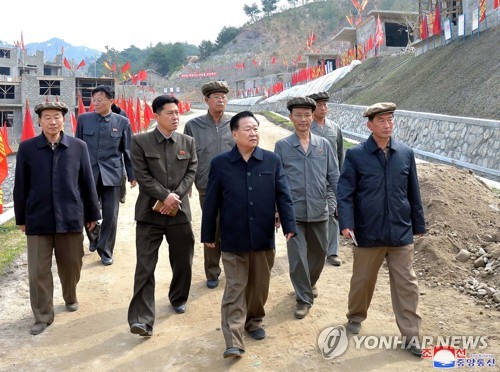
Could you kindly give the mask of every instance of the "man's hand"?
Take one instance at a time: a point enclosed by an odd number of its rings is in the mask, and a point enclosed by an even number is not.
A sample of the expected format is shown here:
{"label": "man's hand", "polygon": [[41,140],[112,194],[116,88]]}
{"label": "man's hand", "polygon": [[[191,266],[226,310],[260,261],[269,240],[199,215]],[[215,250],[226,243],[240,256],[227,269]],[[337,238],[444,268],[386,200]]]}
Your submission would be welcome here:
{"label": "man's hand", "polygon": [[341,232],[344,237],[348,239],[351,239],[351,237],[350,233],[351,229],[347,228],[345,230],[344,228]]}
{"label": "man's hand", "polygon": [[97,221],[90,221],[92,222],[88,222],[87,221],[86,226],[89,231],[92,231],[95,227],[97,223]]}
{"label": "man's hand", "polygon": [[175,193],[171,192],[163,202],[163,206],[160,210],[161,215],[162,214],[167,214],[171,213],[171,211],[179,207],[182,202],[179,196]]}
{"label": "man's hand", "polygon": [[25,233],[25,225],[18,225],[21,232]]}
{"label": "man's hand", "polygon": [[291,233],[293,232],[286,234],[285,237],[286,235],[286,240],[287,242],[296,235],[294,234],[296,233]]}
{"label": "man's hand", "polygon": [[130,183],[130,187],[131,189],[135,187],[137,185],[137,181],[135,180],[131,180]]}
{"label": "man's hand", "polygon": [[213,243],[204,243],[204,244],[207,248],[214,249],[216,247],[215,242],[211,242]]}

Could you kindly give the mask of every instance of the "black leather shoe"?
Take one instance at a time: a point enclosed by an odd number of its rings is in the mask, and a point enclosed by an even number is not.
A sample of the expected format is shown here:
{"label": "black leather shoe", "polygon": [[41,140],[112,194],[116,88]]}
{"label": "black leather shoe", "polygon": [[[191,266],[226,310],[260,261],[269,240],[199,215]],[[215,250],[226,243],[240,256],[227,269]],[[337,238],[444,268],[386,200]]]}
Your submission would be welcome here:
{"label": "black leather shoe", "polygon": [[261,340],[265,338],[266,336],[265,330],[263,328],[259,328],[253,331],[250,331],[249,333],[252,338],[256,340]]}
{"label": "black leather shoe", "polygon": [[224,350],[226,351],[223,353],[223,357],[225,358],[238,357],[242,357],[245,352],[244,350],[234,347]]}
{"label": "black leather shoe", "polygon": [[96,243],[89,243],[89,251],[91,252],[95,252],[97,248]]}
{"label": "black leather shoe", "polygon": [[30,334],[35,335],[37,335],[43,332],[44,332],[48,325],[49,324],[41,322],[39,323],[34,323],[30,330]]}
{"label": "black leather shoe", "polygon": [[418,347],[414,345],[408,349],[410,353],[418,357],[421,357],[422,355],[422,350]]}
{"label": "black leather shoe", "polygon": [[349,320],[347,324],[346,325],[346,331],[352,334],[359,334],[361,328],[361,324],[362,323]]}
{"label": "black leather shoe", "polygon": [[174,311],[178,314],[180,314],[185,313],[186,309],[186,305],[184,304],[178,306],[174,306]]}
{"label": "black leather shoe", "polygon": [[112,265],[113,264],[113,260],[112,258],[102,257],[101,260],[102,264],[106,266]]}
{"label": "black leather shoe", "polygon": [[207,280],[206,284],[208,288],[213,289],[217,287],[219,282],[219,280],[217,279],[213,280]]}
{"label": "black leather shoe", "polygon": [[131,327],[130,328],[130,332],[134,334],[137,334],[144,337],[151,337],[153,334],[153,330],[144,323],[133,323]]}

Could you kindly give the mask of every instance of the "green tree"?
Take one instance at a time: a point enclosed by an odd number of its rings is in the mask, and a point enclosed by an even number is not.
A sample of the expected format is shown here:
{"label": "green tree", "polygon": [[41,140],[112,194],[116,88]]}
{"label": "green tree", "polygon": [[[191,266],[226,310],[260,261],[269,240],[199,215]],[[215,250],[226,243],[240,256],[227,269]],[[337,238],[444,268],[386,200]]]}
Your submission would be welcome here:
{"label": "green tree", "polygon": [[217,49],[222,47],[224,45],[231,41],[240,33],[240,29],[235,27],[230,27],[224,26],[221,30],[218,35],[215,43]]}
{"label": "green tree", "polygon": [[203,40],[198,47],[200,55],[200,59],[204,59],[208,57],[215,49],[215,44],[213,43],[209,40]]}
{"label": "green tree", "polygon": [[251,4],[253,5],[244,5],[244,7],[243,9],[246,15],[251,18],[253,24],[257,19],[257,17],[260,12],[261,12],[256,3]]}
{"label": "green tree", "polygon": [[169,43],[169,44],[158,43],[150,52],[145,62],[145,65],[163,75],[167,75],[170,74],[182,66],[186,58],[185,49],[182,43],[178,42],[174,44]]}
{"label": "green tree", "polygon": [[273,12],[277,10],[277,2],[278,4],[279,0],[261,0],[262,8],[262,12],[263,12],[268,16]]}
{"label": "green tree", "polygon": [[298,0],[287,0],[288,3],[294,8],[297,6]]}

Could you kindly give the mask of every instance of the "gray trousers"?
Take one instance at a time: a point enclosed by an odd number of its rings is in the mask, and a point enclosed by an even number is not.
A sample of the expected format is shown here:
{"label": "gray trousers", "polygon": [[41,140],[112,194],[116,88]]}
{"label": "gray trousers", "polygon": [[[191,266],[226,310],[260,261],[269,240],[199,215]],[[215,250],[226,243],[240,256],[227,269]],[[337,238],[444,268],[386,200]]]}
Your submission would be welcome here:
{"label": "gray trousers", "polygon": [[76,287],[79,281],[82,265],[82,259],[84,255],[83,244],[83,233],[65,233],[63,234],[33,235],[27,235],[28,257],[28,264],[30,299],[32,309],[35,319],[35,323],[44,323],[51,324],[54,320],[53,291],[54,287],[53,282],[53,278],[51,269],[52,265],[52,256],[55,255],[58,270],[58,275],[61,283],[63,298],[66,304],[77,303]]}
{"label": "gray trousers", "polygon": [[335,217],[331,216],[330,215],[328,222],[328,239],[327,256],[338,256],[339,244],[339,228],[338,221]]}
{"label": "gray trousers", "polygon": [[318,280],[323,269],[326,255],[327,241],[327,228],[328,220],[316,222],[296,222],[297,230],[297,235],[287,242],[287,247],[289,264],[290,276],[296,295],[296,302],[303,303],[312,306],[313,302],[313,297],[312,288]]}
{"label": "gray trousers", "polygon": [[[206,277],[207,280],[217,280],[220,275],[221,271],[220,262],[221,258],[220,239],[220,230],[219,215],[217,218],[215,240],[215,248],[208,248],[204,245],[204,265]],[[203,210],[205,195],[200,193],[199,196],[200,205]]]}

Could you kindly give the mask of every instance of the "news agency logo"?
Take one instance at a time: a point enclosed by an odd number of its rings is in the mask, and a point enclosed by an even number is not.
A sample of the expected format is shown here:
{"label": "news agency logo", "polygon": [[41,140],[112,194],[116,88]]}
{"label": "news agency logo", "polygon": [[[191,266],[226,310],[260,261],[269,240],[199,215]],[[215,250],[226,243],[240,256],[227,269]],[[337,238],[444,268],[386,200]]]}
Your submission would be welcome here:
{"label": "news agency logo", "polygon": [[[422,348],[423,353],[422,358],[427,359],[432,359],[434,367],[442,369],[450,368],[473,367],[496,367],[496,361],[493,354],[473,354],[467,355],[467,350],[482,350],[488,347],[488,336],[439,336],[435,338],[431,336],[423,336],[421,339],[416,336],[412,337],[398,336],[375,336],[353,335],[352,339],[355,349],[361,349],[372,350],[376,349],[383,350],[409,349],[412,345]],[[318,336],[318,346],[324,359],[332,359],[341,355],[346,351],[349,344],[349,339],[345,327],[341,325],[325,328]]]}
{"label": "news agency logo", "polygon": [[493,354],[471,354],[467,355],[467,349],[463,348],[456,348],[453,346],[441,345],[423,349],[423,353],[422,358],[432,358],[434,368],[444,369],[457,368],[473,368],[478,367],[480,368],[485,367],[494,368],[496,365],[496,361]]}
{"label": "news agency logo", "polygon": [[343,325],[339,326],[329,327],[323,330],[318,337],[318,345],[324,359],[332,359],[343,354],[347,350],[348,344],[348,340],[347,333],[345,327]]}

